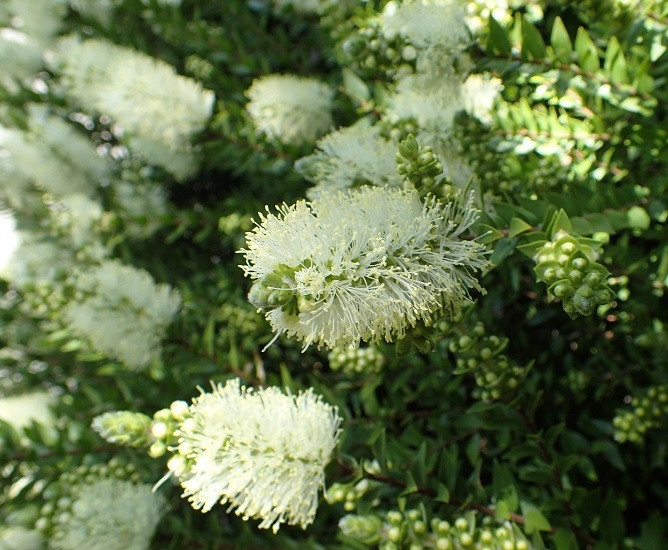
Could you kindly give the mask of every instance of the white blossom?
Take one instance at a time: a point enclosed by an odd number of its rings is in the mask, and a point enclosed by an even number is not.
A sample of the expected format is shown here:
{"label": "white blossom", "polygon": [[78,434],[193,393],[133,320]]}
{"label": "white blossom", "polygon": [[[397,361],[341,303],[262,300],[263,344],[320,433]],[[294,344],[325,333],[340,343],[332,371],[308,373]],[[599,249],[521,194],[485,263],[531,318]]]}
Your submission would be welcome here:
{"label": "white blossom", "polygon": [[45,425],[49,425],[54,421],[54,416],[51,407],[55,401],[55,396],[47,391],[34,391],[27,393],[5,397],[0,397],[0,420],[4,421],[17,430],[21,430],[27,427],[33,422]]}
{"label": "white blossom", "polygon": [[101,205],[97,202],[81,194],[72,194],[62,199],[48,204],[50,211],[50,221],[53,228],[66,236],[74,249],[79,250],[90,246],[97,247],[99,243],[100,224],[103,212]]}
{"label": "white blossom", "polygon": [[375,187],[365,187],[358,190],[333,194],[311,202],[301,201],[291,206],[284,205],[278,208],[278,216],[270,213],[261,216],[258,226],[247,234],[247,249],[242,250],[247,264],[241,267],[255,282],[249,295],[250,301],[263,310],[274,331],[296,337],[307,346],[313,343],[331,348],[403,337],[407,329],[421,320],[427,323],[444,310],[457,312],[468,298],[470,289],[480,289],[474,274],[487,266],[484,247],[475,241],[463,239],[477,216],[471,197],[463,203],[451,202],[445,205],[431,198],[422,204],[416,191]]}
{"label": "white blossom", "polygon": [[245,94],[250,100],[246,107],[258,132],[264,134],[270,139],[276,139],[287,144],[312,143],[330,129],[333,123],[331,111],[333,92],[327,85],[317,79],[290,75],[268,75],[255,80]]}
{"label": "white blossom", "polygon": [[10,28],[0,28],[0,82],[9,87],[14,80],[21,81],[36,73],[42,65],[42,48],[38,41],[24,33]]}
{"label": "white blossom", "polygon": [[47,283],[64,279],[74,266],[74,256],[71,250],[64,247],[56,240],[43,235],[37,232],[25,231],[18,231],[18,245],[14,249],[13,253],[0,272],[0,276],[8,281],[18,288],[26,288],[41,283]]}
{"label": "white blossom", "polygon": [[330,460],[338,437],[340,420],[336,408],[325,403],[310,389],[297,395],[285,394],[273,387],[254,390],[240,386],[239,379],[213,386],[213,392],[203,392],[194,399],[188,411],[188,418],[182,422],[176,432],[179,442],[178,451],[190,461],[190,467],[180,476],[185,495],[196,509],[208,511],[218,502],[229,505],[228,512],[233,510],[244,519],[261,519],[260,528],[272,528],[275,533],[283,523],[305,527],[312,523],[317,509],[319,491],[324,487],[324,468]]}
{"label": "white blossom", "polygon": [[387,114],[390,121],[407,120],[414,120],[422,130],[427,130],[439,136],[450,135],[456,114],[462,110],[461,85],[461,78],[453,74],[443,77],[433,75],[415,74],[403,78],[398,84],[394,93],[390,98]]}
{"label": "white blossom", "polygon": [[401,179],[397,173],[395,157],[397,145],[379,136],[377,128],[366,126],[355,126],[347,128],[342,128],[327,135],[317,143],[317,152],[298,161],[296,166],[307,178],[317,184],[308,191],[309,197],[314,198],[322,194],[364,184],[369,184],[381,186],[388,184],[397,187],[401,185]]}
{"label": "white blossom", "polygon": [[0,526],[0,550],[42,550],[44,547],[44,541],[41,535],[38,531],[27,529],[23,527],[18,527],[10,526],[4,528]]}
{"label": "white blossom", "polygon": [[461,49],[468,39],[468,32],[464,18],[464,13],[458,0],[407,0],[401,3],[393,1],[386,5],[380,18],[382,31],[389,40],[399,35],[419,49],[437,48],[451,51]]}
{"label": "white blossom", "polygon": [[152,163],[164,168],[178,178],[185,178],[195,170],[190,137],[204,128],[211,114],[214,94],[192,79],[178,75],[171,65],[140,52],[97,39],[82,41],[69,37],[59,42],[55,54],[54,64],[60,70],[67,92],[86,109],[110,116],[122,129],[131,147]]}
{"label": "white blossom", "polygon": [[160,355],[160,343],[167,327],[180,308],[180,295],[167,284],[157,285],[149,273],[133,267],[124,265],[117,261],[105,261],[99,266],[81,274],[75,282],[79,295],[65,310],[64,317],[68,326],[76,335],[88,339],[94,349],[119,360],[130,367],[138,369],[145,368]]}
{"label": "white blossom", "polygon": [[28,131],[0,126],[0,171],[12,176],[10,181],[2,182],[0,193],[6,197],[12,206],[19,207],[25,202],[11,192],[11,187],[17,182],[33,186],[38,190],[59,197],[77,193],[90,194],[108,172],[108,162],[98,155],[91,141],[64,121],[50,114],[43,106],[31,105],[28,110]]}
{"label": "white blossom", "polygon": [[463,109],[471,116],[477,118],[481,122],[488,125],[492,123],[491,111],[502,87],[501,79],[492,77],[488,75],[472,74],[466,80],[463,84],[460,93],[462,99]]}
{"label": "white blossom", "polygon": [[0,211],[0,278],[5,271],[14,252],[19,245],[20,239],[19,234],[16,228],[16,221],[13,215],[10,211]]}
{"label": "white blossom", "polygon": [[79,483],[73,490],[73,501],[70,512],[56,517],[50,548],[57,550],[148,550],[151,539],[165,509],[165,502],[162,496],[152,492],[150,485],[114,479],[103,479],[92,483]]}
{"label": "white blossom", "polygon": [[63,19],[66,14],[67,6],[67,0],[5,0],[7,3],[5,8],[7,21],[0,20],[0,24],[10,25],[14,28],[37,40],[43,45],[48,45],[59,32],[63,24]]}

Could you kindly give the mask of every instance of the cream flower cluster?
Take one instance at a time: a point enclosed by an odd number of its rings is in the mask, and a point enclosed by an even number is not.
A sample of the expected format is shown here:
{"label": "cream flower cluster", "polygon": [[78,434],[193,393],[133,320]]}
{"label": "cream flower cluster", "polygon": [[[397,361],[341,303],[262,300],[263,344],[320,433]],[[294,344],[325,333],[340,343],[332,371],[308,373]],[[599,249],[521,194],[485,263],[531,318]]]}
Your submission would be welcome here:
{"label": "cream flower cluster", "polygon": [[399,35],[415,47],[419,49],[426,49],[435,48],[452,51],[459,49],[465,44],[468,38],[468,30],[464,18],[464,14],[459,0],[408,0],[401,3],[393,1],[387,3],[381,17],[381,28],[386,38],[391,39]]}
{"label": "cream flower cluster", "polygon": [[86,109],[110,116],[128,137],[130,147],[146,158],[149,162],[162,167],[178,178],[185,178],[195,170],[190,140],[192,135],[204,128],[211,114],[214,94],[192,79],[177,75],[173,67],[164,62],[137,51],[97,39],[83,41],[70,37],[60,41],[56,50],[54,63],[61,73],[67,92]]}
{"label": "cream flower cluster", "polygon": [[46,425],[52,424],[54,420],[54,416],[51,410],[51,406],[55,403],[56,399],[54,395],[46,391],[35,391],[31,392],[7,397],[0,397],[0,420],[9,424],[17,430],[22,430],[33,422]]}
{"label": "cream flower cluster", "polygon": [[470,289],[481,289],[474,274],[488,266],[482,244],[463,238],[477,216],[470,197],[465,203],[455,201],[444,204],[433,199],[421,202],[416,191],[375,187],[365,187],[358,190],[333,194],[309,203],[302,200],[291,206],[283,205],[276,216],[270,213],[261,216],[259,225],[247,235],[247,248],[242,251],[247,263],[240,267],[255,281],[249,295],[250,302],[263,310],[274,331],[296,337],[307,347],[311,344],[332,348],[402,338],[408,329],[419,321],[429,322],[444,311],[457,312],[468,299]]}
{"label": "cream flower cluster", "polygon": [[268,75],[255,80],[245,94],[250,99],[247,109],[258,132],[278,141],[288,144],[312,143],[330,129],[333,123],[332,114],[332,105],[333,91],[324,83],[314,78],[300,77],[292,75]]}
{"label": "cream flower cluster", "polygon": [[335,131],[327,135],[317,143],[317,149],[315,153],[298,161],[296,166],[308,179],[317,184],[307,191],[310,198],[315,198],[323,194],[365,184],[370,184],[380,186],[388,184],[394,187],[401,186],[401,180],[397,172],[395,159],[396,145],[380,136],[377,128],[368,126],[353,126]]}
{"label": "cream flower cluster", "polygon": [[144,368],[160,356],[160,343],[167,327],[180,308],[180,295],[167,284],[157,285],[149,273],[133,267],[124,265],[117,261],[105,261],[99,266],[80,275],[75,282],[79,296],[64,310],[64,318],[69,328],[78,336],[88,339],[93,348],[121,361],[129,367],[139,369]]}
{"label": "cream flower cluster", "polygon": [[0,83],[10,88],[15,87],[15,80],[23,80],[35,74],[42,65],[43,50],[52,42],[62,26],[62,21],[66,13],[67,5],[66,0],[3,0],[0,6]]}
{"label": "cream flower cluster", "polygon": [[0,266],[0,276],[19,289],[28,288],[36,284],[52,282],[56,280],[62,280],[75,264],[73,253],[56,240],[46,237],[40,233],[25,231],[19,231],[13,235],[13,249],[10,256],[5,259],[4,265]]}
{"label": "cream flower cluster", "polygon": [[73,500],[70,512],[57,517],[49,547],[55,550],[142,550],[148,549],[152,537],[165,509],[165,499],[152,491],[150,485],[115,479],[102,479],[89,484],[78,484],[73,493]]}
{"label": "cream flower cluster", "polygon": [[58,198],[77,193],[90,194],[108,172],[108,162],[98,155],[90,140],[64,121],[50,114],[40,106],[33,105],[29,110],[28,131],[0,127],[0,165],[0,173],[5,176],[0,184],[0,196],[12,206],[18,209],[24,208],[28,201],[26,194],[33,188],[41,192],[46,192]]}
{"label": "cream flower cluster", "polygon": [[38,531],[15,526],[10,526],[6,527],[0,526],[0,550],[43,550],[45,546],[44,541]]}
{"label": "cream flower cluster", "polygon": [[228,512],[232,510],[245,520],[250,518],[261,519],[260,528],[271,528],[275,533],[284,522],[305,528],[313,522],[318,504],[318,494],[324,485],[324,469],[330,459],[338,437],[340,420],[336,408],[327,404],[310,389],[295,396],[273,387],[254,390],[244,387],[235,379],[219,385],[195,398],[176,432],[179,453],[189,461],[189,468],[179,473],[184,492],[194,507],[206,512],[218,502],[229,505]]}

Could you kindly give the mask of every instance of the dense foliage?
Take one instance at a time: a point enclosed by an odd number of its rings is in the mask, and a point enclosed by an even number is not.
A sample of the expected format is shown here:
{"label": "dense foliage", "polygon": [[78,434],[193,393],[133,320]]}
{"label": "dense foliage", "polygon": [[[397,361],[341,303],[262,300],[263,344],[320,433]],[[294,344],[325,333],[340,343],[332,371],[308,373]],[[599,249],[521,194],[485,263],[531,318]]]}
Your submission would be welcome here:
{"label": "dense foliage", "polygon": [[488,0],[369,0],[4,0],[0,6],[0,476],[0,549],[66,548],[196,548],[321,548],[660,549],[668,547],[667,423],[668,413],[668,214],[667,153],[668,4],[663,0]]}

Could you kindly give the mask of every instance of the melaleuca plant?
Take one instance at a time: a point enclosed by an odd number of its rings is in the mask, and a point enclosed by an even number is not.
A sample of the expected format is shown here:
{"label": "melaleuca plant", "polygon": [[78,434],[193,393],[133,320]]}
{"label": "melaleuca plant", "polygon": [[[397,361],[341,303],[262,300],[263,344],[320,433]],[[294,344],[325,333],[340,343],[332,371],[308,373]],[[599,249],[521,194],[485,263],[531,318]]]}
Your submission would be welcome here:
{"label": "melaleuca plant", "polygon": [[488,0],[6,0],[0,3],[0,549],[255,548],[565,550],[662,549],[668,547],[665,470],[668,405],[666,106],[668,9],[662,0]]}

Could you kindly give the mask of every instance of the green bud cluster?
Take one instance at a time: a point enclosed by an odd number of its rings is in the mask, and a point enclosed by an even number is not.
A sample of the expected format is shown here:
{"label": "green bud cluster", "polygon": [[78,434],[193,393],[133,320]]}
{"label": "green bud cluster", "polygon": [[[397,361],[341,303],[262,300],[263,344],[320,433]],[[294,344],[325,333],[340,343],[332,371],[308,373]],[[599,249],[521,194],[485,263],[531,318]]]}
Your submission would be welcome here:
{"label": "green bud cluster", "polygon": [[583,393],[590,381],[590,377],[587,373],[580,370],[571,369],[567,372],[566,379],[566,384],[574,394],[578,395]]}
{"label": "green bud cluster", "polygon": [[297,297],[295,293],[286,283],[284,278],[293,275],[293,272],[287,273],[279,273],[275,271],[273,273],[269,273],[260,279],[254,282],[248,294],[248,301],[254,306],[259,309],[272,309],[277,307],[288,308],[297,308]]}
{"label": "green bud cluster", "polygon": [[389,511],[382,515],[346,515],[339,522],[339,528],[344,536],[354,539],[367,546],[385,550],[419,550],[423,549],[454,550],[470,549],[481,550],[528,550],[532,547],[523,535],[508,522],[501,524],[496,523],[488,516],[477,522],[477,514],[474,512],[455,518],[450,522],[437,517],[428,518],[423,511],[412,509],[403,513],[396,510]]}
{"label": "green bud cluster", "polygon": [[413,73],[418,53],[415,47],[406,43],[400,35],[390,39],[384,36],[379,26],[371,21],[365,21],[362,27],[352,31],[349,35],[342,39],[338,48],[344,65],[348,66],[365,77],[384,76],[393,77],[398,74],[404,75]]}
{"label": "green bud cluster", "polygon": [[58,319],[62,310],[67,304],[70,298],[71,290],[67,283],[64,272],[58,279],[51,281],[40,281],[34,284],[30,283],[26,285],[22,290],[22,295],[24,300],[22,307],[27,313],[43,319],[54,320]]}
{"label": "green bud cluster", "polygon": [[114,457],[106,464],[82,465],[61,475],[58,480],[47,485],[42,494],[44,502],[40,509],[38,518],[35,523],[34,528],[41,532],[47,540],[56,526],[67,521],[71,514],[71,508],[77,486],[84,484],[88,485],[104,479],[115,479],[129,481],[136,483],[141,482],[141,476],[133,465],[124,463],[121,459]]}
{"label": "green bud cluster", "polygon": [[257,337],[265,331],[265,323],[262,317],[258,315],[245,301],[242,305],[228,303],[221,305],[219,310],[218,319],[223,325],[219,332],[220,344],[224,346],[229,344],[229,339],[232,334],[236,337],[239,335]]}
{"label": "green bud cluster", "polygon": [[179,424],[189,416],[188,408],[188,404],[184,401],[179,400],[172,403],[169,408],[159,410],[153,415],[153,419],[150,426],[150,432],[152,440],[148,453],[153,458],[157,458],[165,455],[167,451],[176,447],[178,443],[175,433]]}
{"label": "green bud cluster", "polygon": [[619,410],[613,420],[614,438],[619,442],[630,442],[636,444],[643,444],[647,431],[663,426],[668,416],[668,384],[651,387],[638,396],[632,398],[630,403],[631,409]]}
{"label": "green bud cluster", "polygon": [[209,61],[197,55],[190,55],[185,60],[185,68],[186,72],[201,81],[208,81],[215,72],[215,66]]}
{"label": "green bud cluster", "polygon": [[455,374],[470,373],[474,375],[477,387],[473,393],[475,398],[488,402],[505,398],[512,395],[517,389],[529,370],[530,366],[523,367],[513,363],[502,351],[507,347],[508,339],[494,335],[487,335],[484,325],[479,322],[472,325],[464,320],[450,329],[450,337],[446,339],[448,350],[456,356],[456,365]]}
{"label": "green bud cluster", "polygon": [[401,119],[397,121],[383,120],[378,123],[382,137],[398,143],[406,139],[409,135],[417,133],[419,126],[416,120],[412,119]]}
{"label": "green bud cluster", "polygon": [[430,194],[440,198],[449,198],[455,193],[455,189],[446,178],[439,178],[443,172],[443,165],[438,157],[429,146],[420,146],[412,134],[400,142],[396,156],[397,171],[407,185],[411,185],[415,187],[422,198]]}
{"label": "green bud cluster", "polygon": [[568,186],[570,176],[568,166],[562,164],[557,155],[542,156],[533,152],[522,155],[511,155],[499,149],[500,144],[498,136],[491,133],[490,129],[474,117],[462,112],[456,116],[456,121],[453,127],[453,136],[449,143],[450,147],[471,166],[479,181],[484,182],[485,190],[498,196],[508,192],[518,192],[525,193],[529,189],[539,192],[552,191],[560,191]]}
{"label": "green bud cluster", "polygon": [[220,232],[229,242],[235,246],[244,242],[243,237],[244,233],[248,231],[252,228],[252,222],[251,217],[241,214],[238,212],[235,212],[219,218],[218,227]]}
{"label": "green bud cluster", "polygon": [[328,353],[328,358],[331,369],[337,371],[342,370],[346,375],[351,376],[365,374],[377,373],[381,371],[385,363],[385,358],[378,348],[374,346],[366,347],[349,347],[345,349],[335,349]]}
{"label": "green bud cluster", "polygon": [[331,504],[343,503],[343,507],[345,511],[350,512],[356,509],[358,500],[364,496],[371,486],[371,482],[367,479],[363,479],[355,483],[333,483],[328,489],[325,495],[326,501]]}
{"label": "green bud cluster", "polygon": [[151,438],[150,430],[151,426],[151,418],[145,414],[128,411],[115,411],[102,414],[93,420],[92,427],[101,437],[110,442],[117,445],[133,447],[146,447],[150,444]]}
{"label": "green bud cluster", "polygon": [[579,315],[591,315],[597,306],[609,304],[615,296],[614,291],[606,284],[609,273],[604,266],[592,260],[594,253],[590,247],[563,231],[559,231],[551,241],[546,242],[534,257],[536,264],[534,268],[538,281],[545,282],[548,286],[548,295],[550,299],[556,298],[562,301],[564,311],[573,318]]}

